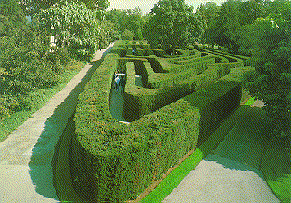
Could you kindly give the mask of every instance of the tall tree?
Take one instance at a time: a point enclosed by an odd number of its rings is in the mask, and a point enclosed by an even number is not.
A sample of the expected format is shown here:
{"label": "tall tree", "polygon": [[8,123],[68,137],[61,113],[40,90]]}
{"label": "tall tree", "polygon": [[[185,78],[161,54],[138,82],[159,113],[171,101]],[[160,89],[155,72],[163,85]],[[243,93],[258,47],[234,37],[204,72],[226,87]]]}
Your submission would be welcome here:
{"label": "tall tree", "polygon": [[43,39],[43,35],[40,35],[35,24],[28,23],[23,12],[18,3],[17,0],[2,0],[0,3],[0,121],[11,114],[24,108],[29,108],[30,100],[31,101],[27,95],[39,88],[48,88],[58,83],[59,79],[59,75],[63,68],[55,61],[50,60],[48,54],[48,44]]}
{"label": "tall tree", "polygon": [[113,9],[109,11],[105,14],[105,18],[115,24],[116,28],[116,30],[119,34],[121,36],[126,32],[130,31],[130,32],[134,34],[134,38],[138,39],[142,39],[143,38],[142,34],[142,30],[144,23],[141,10],[138,7],[134,9],[121,10],[119,9]]}
{"label": "tall tree", "polygon": [[269,116],[273,121],[273,134],[277,136],[289,136],[291,139],[291,133],[290,129],[291,121],[291,69],[290,71],[291,63],[291,3],[288,1],[274,1],[269,4],[269,15],[265,18],[259,18],[251,25],[245,27],[244,38],[243,45],[245,42],[250,49],[252,54],[251,64],[256,67],[256,70],[258,77],[250,78],[247,86],[253,95],[264,101],[266,105],[264,108]]}
{"label": "tall tree", "polygon": [[200,42],[204,44],[205,43],[213,45],[215,44],[215,40],[217,37],[215,33],[218,28],[214,25],[216,25],[215,23],[218,17],[218,13],[220,9],[220,7],[213,2],[209,2],[205,4],[201,4],[196,11],[195,14],[199,22],[201,32],[199,33],[200,41]]}
{"label": "tall tree", "polygon": [[57,40],[57,47],[67,47],[74,56],[78,58],[89,59],[98,47],[99,42],[98,42],[100,31],[100,24],[97,17],[99,11],[92,11],[87,8],[85,4],[72,2],[68,2],[59,6],[53,7],[48,8],[50,9],[43,10],[37,15],[37,19],[40,23],[40,27],[43,31],[49,35],[55,36]]}
{"label": "tall tree", "polygon": [[[241,33],[244,29],[244,26],[251,24],[259,17],[265,17],[264,3],[259,0],[257,1],[248,1],[244,2],[237,0],[229,0],[223,3],[218,12],[216,10],[216,15],[210,14],[212,17],[208,27],[203,26],[205,30],[204,35],[202,38],[204,42],[213,44],[214,43],[227,48],[233,52],[238,53],[240,49],[240,41]],[[206,13],[204,8],[202,13]],[[211,6],[212,10],[216,7]]]}
{"label": "tall tree", "polygon": [[160,44],[163,49],[171,51],[175,48],[180,47],[186,46],[189,41],[191,37],[190,27],[195,23],[196,19],[193,15],[193,7],[186,4],[184,0],[161,0],[156,4],[155,4],[150,13],[149,19],[146,23],[145,27],[144,32],[145,37],[151,45],[153,47],[158,47]]}

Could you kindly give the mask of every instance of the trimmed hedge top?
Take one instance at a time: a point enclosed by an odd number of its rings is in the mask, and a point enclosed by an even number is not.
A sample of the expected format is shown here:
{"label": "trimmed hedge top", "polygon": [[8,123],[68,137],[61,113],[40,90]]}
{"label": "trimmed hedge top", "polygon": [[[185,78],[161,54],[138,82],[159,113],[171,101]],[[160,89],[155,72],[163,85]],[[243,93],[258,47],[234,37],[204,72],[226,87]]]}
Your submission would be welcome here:
{"label": "trimmed hedge top", "polygon": [[[187,77],[180,80],[178,84],[167,85],[162,88],[155,89],[137,88],[132,84],[136,91],[125,93],[125,104],[124,108],[127,113],[135,113],[139,114],[130,125],[123,124],[112,118],[109,108],[109,101],[111,93],[112,76],[117,69],[126,71],[126,63],[139,63],[138,67],[135,71],[139,68],[143,69],[142,63],[149,63],[149,59],[131,58],[121,58],[117,53],[109,53],[101,65],[97,69],[79,97],[74,120],[76,127],[72,150],[72,168],[74,172],[72,177],[78,190],[89,195],[85,197],[90,201],[100,202],[104,201],[111,202],[119,202],[135,198],[153,181],[158,179],[183,156],[190,150],[195,148],[197,144],[201,144],[219,125],[222,119],[230,114],[239,104],[241,96],[240,77],[248,68],[240,69],[236,72],[228,66],[221,65],[217,66],[210,66],[200,74]],[[151,72],[151,74],[160,74],[171,75],[168,73],[157,73]],[[155,55],[148,58],[154,58],[158,60]]]}

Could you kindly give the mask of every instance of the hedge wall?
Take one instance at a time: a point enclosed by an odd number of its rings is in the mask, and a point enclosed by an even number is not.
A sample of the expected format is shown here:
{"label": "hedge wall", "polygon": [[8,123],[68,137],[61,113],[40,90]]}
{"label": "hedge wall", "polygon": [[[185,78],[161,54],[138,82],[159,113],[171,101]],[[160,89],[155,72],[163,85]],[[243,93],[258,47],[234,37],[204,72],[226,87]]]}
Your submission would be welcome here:
{"label": "hedge wall", "polygon": [[[76,190],[80,192],[86,200],[97,202],[107,201],[108,202],[117,202],[121,199],[135,198],[152,180],[154,176],[158,177],[166,170],[176,162],[185,153],[198,137],[197,126],[199,120],[199,116],[196,109],[186,107],[187,103],[183,102],[161,109],[157,112],[138,121],[129,128],[122,125],[112,118],[109,111],[108,102],[110,94],[110,85],[111,77],[116,67],[118,56],[112,54],[107,56],[103,64],[96,71],[86,86],[84,92],[80,95],[74,120],[76,127],[76,132],[73,141],[71,151],[71,156],[72,176]],[[163,146],[155,146],[156,141],[163,141]],[[168,154],[172,152],[172,158],[168,160]],[[166,160],[159,166],[161,159]],[[142,136],[145,130],[149,134]],[[158,126],[158,130],[152,126]],[[177,134],[184,136],[177,137]],[[157,138],[157,134],[162,136]]]}
{"label": "hedge wall", "polygon": [[[202,85],[203,86],[208,83],[212,82],[229,73],[231,68],[237,68],[243,66],[242,62],[224,63],[214,63],[218,61],[221,62],[229,61],[224,57],[211,54],[204,57],[181,61],[184,65],[173,65],[169,67],[169,64],[163,67],[159,62],[156,56],[136,56],[135,67],[137,74],[139,69],[142,70],[143,81],[144,87],[159,90],[151,90],[143,89],[134,85],[127,86],[125,90],[125,118],[131,121],[135,120],[142,116],[150,113],[194,91]],[[146,59],[150,62],[155,73],[150,70],[149,66],[145,67],[142,61],[138,62],[136,61]],[[127,62],[134,61],[134,58],[128,59],[125,58],[126,62],[122,63],[123,69],[126,69],[125,64]],[[165,70],[170,72],[166,74],[155,72],[166,72]],[[166,59],[166,61],[171,61],[174,59]],[[134,84],[133,80],[130,84]]]}
{"label": "hedge wall", "polygon": [[[159,82],[155,82],[149,74],[149,82],[151,86],[158,89],[147,89],[141,88],[134,86],[135,85],[126,87],[124,96],[125,102],[124,108],[125,110],[125,118],[131,121],[135,120],[139,118],[144,115],[148,114],[155,111],[163,106],[167,105],[187,95],[200,88],[208,85],[212,83],[230,72],[230,68],[226,66],[216,66],[212,66],[203,72],[201,74],[197,75],[193,73],[194,71],[190,69],[186,71],[182,75],[168,74],[156,74],[160,77],[155,77]],[[129,83],[134,84],[133,81]]]}
{"label": "hedge wall", "polygon": [[126,63],[135,61],[137,70],[143,74],[146,69],[142,64],[145,59],[129,58],[120,59],[118,54],[111,53],[107,55],[104,61],[94,74],[80,95],[74,119],[76,129],[72,140],[70,165],[72,169],[71,173],[75,189],[86,201],[97,202],[119,202],[135,198],[155,180],[160,178],[163,174],[191,149],[200,144],[218,127],[223,118],[227,117],[239,104],[241,96],[241,89],[240,85],[241,77],[250,68],[231,68],[225,65],[210,66],[199,75],[192,75],[176,84],[165,85],[163,88],[155,89],[136,88],[133,84],[130,92],[126,91],[124,96],[125,100],[125,117],[132,117],[133,122],[127,126],[118,122],[112,118],[109,108],[109,100],[111,92],[112,76],[117,69],[126,73]]}
{"label": "hedge wall", "polygon": [[182,65],[186,65],[196,63],[205,62],[203,61],[208,61],[210,59],[215,58],[215,55],[211,54],[212,55],[208,55],[203,57],[193,57],[188,59],[182,60],[177,60],[179,61],[175,60],[176,61],[170,60],[170,61],[175,64]]}
{"label": "hedge wall", "polygon": [[191,53],[190,51],[189,55],[182,56],[178,56],[174,58],[170,59],[170,61],[175,63],[176,62],[187,60],[196,58],[201,57],[201,52],[197,50],[191,50]]}
{"label": "hedge wall", "polygon": [[108,104],[109,95],[108,86],[104,81],[110,81],[116,64],[112,62],[116,55],[109,55],[102,66],[97,69],[91,80],[86,86],[84,91],[80,96],[75,115],[76,131],[73,141],[71,151],[71,158],[72,176],[76,190],[88,201],[99,202],[120,202],[129,199],[134,199],[154,180],[161,178],[162,174],[164,173],[189,151],[195,147],[199,137],[199,142],[202,142],[212,132],[218,127],[220,121],[226,116],[239,104],[241,87],[240,89],[239,83],[231,82],[218,82],[206,88],[203,88],[194,93],[164,107],[153,113],[144,116],[140,119],[126,126],[115,121],[110,115]]}

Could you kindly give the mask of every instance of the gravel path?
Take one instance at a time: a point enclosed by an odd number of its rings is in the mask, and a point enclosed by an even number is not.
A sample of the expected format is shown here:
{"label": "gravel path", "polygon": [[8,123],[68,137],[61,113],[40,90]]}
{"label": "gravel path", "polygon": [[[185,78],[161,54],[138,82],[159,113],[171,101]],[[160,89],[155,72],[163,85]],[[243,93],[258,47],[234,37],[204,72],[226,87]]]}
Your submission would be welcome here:
{"label": "gravel path", "polygon": [[[95,56],[91,63],[86,65],[67,85],[67,86],[53,97],[44,107],[37,111],[34,115],[21,125],[18,129],[11,133],[5,141],[0,143],[0,202],[7,203],[19,202],[23,203],[46,202],[59,202],[53,183],[53,175],[51,163],[55,152],[55,146],[66,126],[68,120],[74,112],[78,96],[88,79],[89,72],[92,72],[92,68],[100,65],[102,56],[107,50],[101,50],[96,52]],[[112,43],[109,47],[113,47]]]}
{"label": "gravel path", "polygon": [[[280,202],[276,197],[263,179],[263,176],[259,170],[261,165],[264,154],[262,143],[258,142],[259,139],[254,138],[254,132],[259,131],[258,129],[263,127],[261,124],[253,125],[254,120],[250,120],[243,123],[237,123],[234,127],[216,149],[197,165],[197,167],[187,175],[175,189],[161,202],[166,203],[175,203],[179,202],[188,203],[224,202],[222,203],[234,202],[257,203],[261,202],[268,203],[275,203]],[[255,136],[261,136],[258,132]],[[253,119],[259,120],[256,118],[250,118]]]}

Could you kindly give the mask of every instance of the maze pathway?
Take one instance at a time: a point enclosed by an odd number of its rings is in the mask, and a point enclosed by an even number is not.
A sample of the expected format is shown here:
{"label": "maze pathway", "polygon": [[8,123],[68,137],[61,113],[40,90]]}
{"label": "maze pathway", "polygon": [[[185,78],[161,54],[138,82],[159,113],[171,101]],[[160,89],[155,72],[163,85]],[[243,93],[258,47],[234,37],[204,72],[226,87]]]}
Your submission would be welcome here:
{"label": "maze pathway", "polygon": [[124,97],[123,94],[123,88],[121,85],[118,90],[116,89],[112,89],[111,91],[110,106],[110,110],[112,117],[118,120],[119,121],[124,121],[123,114]]}

